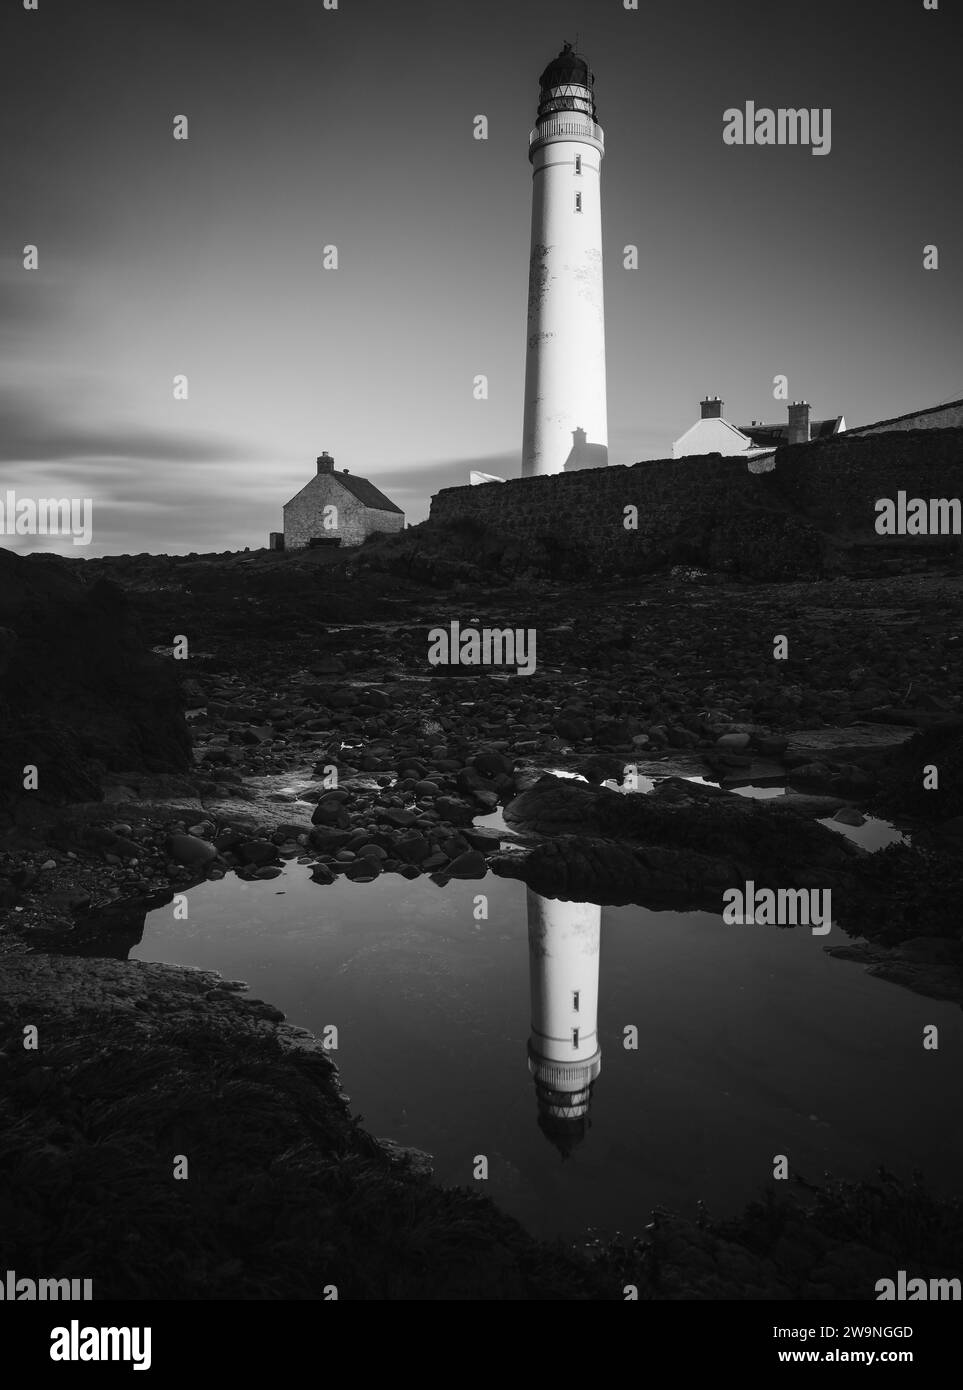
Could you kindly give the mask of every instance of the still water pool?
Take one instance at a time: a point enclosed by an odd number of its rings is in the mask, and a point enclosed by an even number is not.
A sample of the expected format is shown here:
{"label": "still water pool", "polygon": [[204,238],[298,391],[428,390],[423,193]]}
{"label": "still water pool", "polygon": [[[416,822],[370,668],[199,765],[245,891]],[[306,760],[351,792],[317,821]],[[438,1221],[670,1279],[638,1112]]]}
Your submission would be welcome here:
{"label": "still water pool", "polygon": [[[919,1167],[936,1190],[956,1191],[963,1155],[963,1134],[955,1104],[963,1022],[959,1006],[914,995],[824,953],[846,939],[837,927],[820,939],[804,927],[728,926],[716,915],[568,904],[540,898],[516,881],[494,877],[445,885],[387,875],[369,884],[315,885],[306,866],[291,861],[279,879],[246,883],[231,876],[190,890],[188,920],[176,920],[172,904],[150,913],[135,958],[214,969],[284,1010],[290,1022],[317,1031],[336,1024],[343,1085],[369,1131],[430,1152],[441,1183],[472,1186],[475,1155],[488,1157],[489,1179],[477,1185],[539,1235],[579,1238],[591,1227],[603,1233],[640,1231],[656,1202],[690,1212],[700,1197],[714,1214],[729,1214],[760,1193],[771,1176],[773,1155],[785,1154],[797,1175],[861,1176],[881,1162],[904,1178]],[[923,1051],[923,1025],[939,1025],[940,1050]],[[487,917],[479,918],[478,895],[487,899]]]}

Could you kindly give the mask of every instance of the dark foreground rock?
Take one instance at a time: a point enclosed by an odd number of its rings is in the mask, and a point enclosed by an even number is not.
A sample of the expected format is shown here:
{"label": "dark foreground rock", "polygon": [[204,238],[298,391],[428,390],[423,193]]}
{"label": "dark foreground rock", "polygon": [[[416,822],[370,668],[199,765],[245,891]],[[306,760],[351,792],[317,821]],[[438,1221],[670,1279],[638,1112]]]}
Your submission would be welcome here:
{"label": "dark foreground rock", "polygon": [[651,794],[630,796],[547,774],[509,803],[504,812],[506,824],[544,840],[529,850],[496,856],[492,867],[502,876],[522,878],[538,893],[611,905],[638,902],[650,907],[672,906],[720,910],[722,890],[752,879],[761,885],[843,888],[852,884],[866,853],[812,819],[814,808],[810,799],[761,802],[678,778],[666,778]]}
{"label": "dark foreground rock", "polygon": [[[374,1139],[351,1117],[335,1066],[316,1038],[283,1022],[280,1012],[208,972],[137,963],[9,954],[0,956],[0,1174],[0,1220],[8,1265],[27,1275],[91,1277],[95,1299],[322,1299],[333,1284],[342,1300],[623,1300],[632,1285],[641,1299],[875,1299],[875,1280],[902,1267],[921,1277],[953,1277],[963,1245],[962,1206],[887,1178],[801,1189],[791,1198],[770,1197],[731,1221],[714,1221],[701,1209],[690,1219],[659,1210],[648,1229],[612,1244],[568,1248],[535,1240],[476,1191],[441,1188],[431,1181],[425,1156]],[[177,1154],[188,1159],[187,1180],[172,1177]],[[24,1048],[24,1027],[38,1028],[37,1050]]]}
{"label": "dark foreground rock", "polygon": [[[189,767],[191,742],[176,672],[151,653],[140,635],[124,591],[104,578],[85,583],[76,567],[53,556],[20,557],[0,547],[0,831],[37,803],[93,800],[103,795],[103,775],[109,769],[165,772]],[[24,791],[24,767],[37,767],[37,789]]]}
{"label": "dark foreground rock", "polygon": [[759,886],[828,888],[832,893],[834,923],[856,941],[828,948],[834,956],[858,962],[876,976],[929,996],[963,1003],[963,934],[958,907],[963,895],[963,855],[944,839],[916,845],[895,843],[872,855],[813,819],[827,815],[827,798],[796,796],[760,801],[670,777],[649,795],[632,797],[545,775],[506,806],[505,821],[540,841],[493,855],[489,865],[498,876],[519,879],[544,896],[612,905],[639,903],[652,909],[721,911],[723,891],[751,880]]}
{"label": "dark foreground rock", "polygon": [[[587,1264],[540,1245],[481,1195],[438,1188],[394,1147],[385,1150],[351,1118],[333,1063],[315,1038],[283,1023],[277,1009],[243,997],[213,974],[148,964],[41,957],[0,957],[0,1010],[6,1079],[0,1128],[0,1219],[9,1266],[20,1270],[81,1269],[94,1280],[94,1298],[323,1298],[326,1285],[348,1299],[574,1299],[603,1296],[602,1284]],[[39,1029],[38,1051],[25,1051],[21,1029],[29,1022]],[[176,1154],[188,1158],[188,1179],[173,1179]]]}

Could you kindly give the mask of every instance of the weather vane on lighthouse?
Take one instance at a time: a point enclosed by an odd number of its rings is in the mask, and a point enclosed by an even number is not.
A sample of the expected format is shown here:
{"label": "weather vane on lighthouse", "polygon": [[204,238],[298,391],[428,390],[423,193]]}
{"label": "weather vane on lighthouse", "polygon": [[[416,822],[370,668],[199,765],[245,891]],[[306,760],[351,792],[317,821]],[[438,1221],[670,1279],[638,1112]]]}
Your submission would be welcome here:
{"label": "weather vane on lighthouse", "polygon": [[561,52],[541,73],[537,119],[529,140],[529,157],[533,170],[533,189],[522,467],[523,477],[607,465],[608,455],[600,187],[604,137],[595,115],[594,76],[585,61],[566,39]]}

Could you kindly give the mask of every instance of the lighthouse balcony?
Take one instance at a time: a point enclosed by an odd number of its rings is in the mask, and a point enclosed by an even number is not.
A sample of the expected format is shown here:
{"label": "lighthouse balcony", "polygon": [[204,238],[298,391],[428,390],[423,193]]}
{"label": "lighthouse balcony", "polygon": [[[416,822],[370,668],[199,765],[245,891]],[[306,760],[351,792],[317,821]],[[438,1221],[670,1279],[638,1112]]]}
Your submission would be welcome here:
{"label": "lighthouse balcony", "polygon": [[539,1054],[529,1042],[529,1070],[538,1085],[559,1094],[579,1092],[591,1087],[601,1071],[601,1051],[598,1047],[593,1055],[581,1061],[567,1062],[550,1059]]}
{"label": "lighthouse balcony", "polygon": [[558,141],[576,139],[594,144],[600,151],[604,153],[604,138],[601,126],[587,116],[572,111],[568,111],[542,119],[530,132],[530,155],[538,146]]}

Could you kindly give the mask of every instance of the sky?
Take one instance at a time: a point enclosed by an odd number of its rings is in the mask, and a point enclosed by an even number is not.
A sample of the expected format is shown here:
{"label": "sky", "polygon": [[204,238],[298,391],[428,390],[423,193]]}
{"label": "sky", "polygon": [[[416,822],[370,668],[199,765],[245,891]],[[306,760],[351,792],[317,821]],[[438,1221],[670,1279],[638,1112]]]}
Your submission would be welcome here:
{"label": "sky", "polygon": [[[861,424],[963,396],[960,344],[959,15],[948,0],[931,12],[918,0],[643,0],[634,12],[617,0],[337,0],[110,0],[38,0],[36,12],[7,0],[0,21],[0,503],[5,496],[92,498],[93,541],[0,535],[3,545],[84,554],[214,551],[262,546],[323,452],[378,484],[417,523],[440,487],[465,484],[472,468],[512,478],[520,471],[531,196],[528,133],[534,123],[540,71],[569,39],[591,62],[606,145],[602,182],[610,464],[667,457],[706,394],[722,396],[727,419],[785,421],[786,402],[773,399],[773,376],[786,374],[791,398],[809,399],[814,415]],[[723,112],[751,101],[769,107],[831,108],[832,150],[724,145]],[[939,270],[923,270],[924,245],[939,246]],[[38,269],[24,270],[24,246],[38,246]],[[623,268],[625,246],[638,246],[638,270]],[[188,376],[188,400],[173,399],[177,374]],[[172,138],[177,115],[188,116],[188,140]],[[322,267],[326,245],[338,246],[338,269]],[[488,140],[473,138],[477,114],[488,117]],[[488,376],[488,400],[475,400],[474,379]]]}

